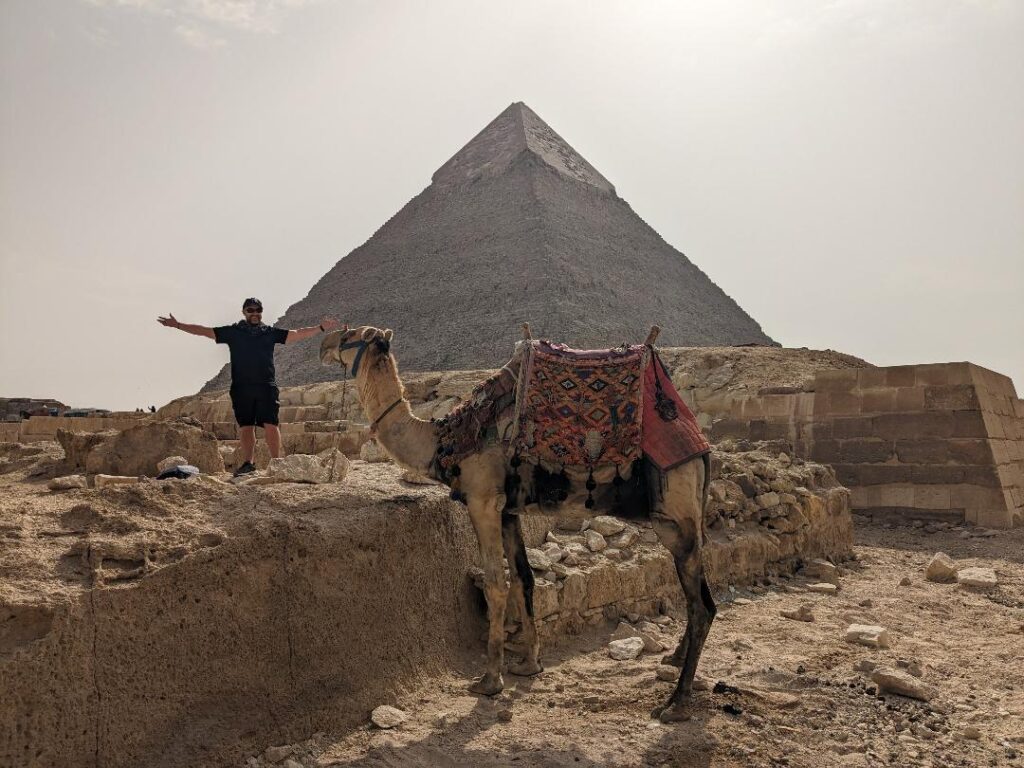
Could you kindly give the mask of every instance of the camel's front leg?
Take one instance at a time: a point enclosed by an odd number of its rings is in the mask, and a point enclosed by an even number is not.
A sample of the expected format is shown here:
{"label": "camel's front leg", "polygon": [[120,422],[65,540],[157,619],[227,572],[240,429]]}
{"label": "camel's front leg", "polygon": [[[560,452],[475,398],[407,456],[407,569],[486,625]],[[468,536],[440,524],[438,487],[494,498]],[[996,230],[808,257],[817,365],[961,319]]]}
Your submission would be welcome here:
{"label": "camel's front leg", "polygon": [[487,695],[494,695],[502,691],[504,684],[502,674],[504,643],[504,621],[508,591],[504,571],[501,521],[498,506],[499,498],[496,492],[490,495],[483,494],[469,495],[467,502],[470,517],[478,538],[484,574],[484,588],[488,609],[488,656],[486,673],[469,687],[472,692]]}

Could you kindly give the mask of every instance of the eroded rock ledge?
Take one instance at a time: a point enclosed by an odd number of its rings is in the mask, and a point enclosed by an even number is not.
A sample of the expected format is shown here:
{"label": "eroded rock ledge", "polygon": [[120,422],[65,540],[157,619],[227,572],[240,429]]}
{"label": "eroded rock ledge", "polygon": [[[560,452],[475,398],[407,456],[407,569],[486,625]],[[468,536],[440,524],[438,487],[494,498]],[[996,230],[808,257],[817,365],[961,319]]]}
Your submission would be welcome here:
{"label": "eroded rock ledge", "polygon": [[[131,486],[68,491],[47,504],[26,505],[17,523],[5,521],[13,567],[2,574],[0,646],[0,765],[178,766],[230,764],[267,746],[298,741],[317,731],[341,731],[365,720],[370,709],[398,688],[409,687],[446,668],[478,672],[483,615],[471,579],[477,544],[463,507],[448,500],[446,489],[403,482],[398,467],[355,461],[349,478],[343,485],[235,487],[194,481],[150,481]],[[768,516],[712,528],[707,557],[710,576],[717,586],[742,584],[814,557],[844,558],[849,552],[851,536],[848,495],[825,470],[824,481]],[[683,606],[667,552],[649,540],[641,523],[634,541],[582,558],[560,578],[541,579],[537,602],[546,641],[625,611],[669,609]],[[542,520],[530,535],[543,541],[552,525]],[[776,464],[777,458],[765,452],[747,463]],[[769,521],[792,518],[796,524],[769,527]]]}

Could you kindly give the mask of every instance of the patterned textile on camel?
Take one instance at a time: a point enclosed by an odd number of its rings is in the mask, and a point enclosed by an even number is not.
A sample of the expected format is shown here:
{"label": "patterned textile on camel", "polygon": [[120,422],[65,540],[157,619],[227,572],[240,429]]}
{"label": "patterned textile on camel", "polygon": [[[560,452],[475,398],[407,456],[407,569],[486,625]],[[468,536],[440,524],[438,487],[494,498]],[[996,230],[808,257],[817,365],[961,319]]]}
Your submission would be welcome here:
{"label": "patterned textile on camel", "polygon": [[608,465],[623,468],[645,455],[665,471],[711,450],[692,413],[678,395],[658,355],[650,345],[628,345],[606,350],[577,350],[542,340],[529,340],[506,367],[475,387],[468,400],[439,422],[440,442],[438,461],[446,472],[487,440],[502,444],[508,453],[557,472],[566,467],[595,468]]}

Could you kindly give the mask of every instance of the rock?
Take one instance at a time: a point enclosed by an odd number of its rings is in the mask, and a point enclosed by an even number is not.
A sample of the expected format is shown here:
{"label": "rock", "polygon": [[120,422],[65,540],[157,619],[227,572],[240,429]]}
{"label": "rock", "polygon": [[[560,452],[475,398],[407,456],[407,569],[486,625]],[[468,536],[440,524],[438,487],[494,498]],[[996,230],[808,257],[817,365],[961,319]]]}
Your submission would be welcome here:
{"label": "rock", "polygon": [[98,474],[93,477],[94,487],[101,488],[116,485],[134,484],[139,482],[139,477],[135,476],[109,475],[105,474]]}
{"label": "rock", "polygon": [[639,536],[638,530],[632,526],[628,526],[620,533],[615,535],[608,539],[609,545],[616,548],[623,549],[632,546],[637,540]]}
{"label": "rock", "polygon": [[184,457],[180,456],[171,456],[162,460],[157,463],[157,475],[167,470],[175,467],[189,464],[188,460]]}
{"label": "rock", "polygon": [[547,542],[540,548],[548,557],[552,563],[556,563],[560,561],[565,557],[566,553],[557,543],[551,542]]}
{"label": "rock", "polygon": [[884,627],[873,625],[851,624],[847,629],[845,635],[846,642],[852,642],[874,648],[886,648],[890,647],[890,640],[888,632]]}
{"label": "rock", "polygon": [[666,650],[666,646],[657,636],[652,633],[646,632],[641,632],[640,637],[643,642],[644,646],[643,648],[645,653],[657,653]]}
{"label": "rock", "polygon": [[535,570],[542,571],[546,571],[550,570],[552,563],[551,558],[542,550],[530,547],[526,548],[527,559],[531,567]]}
{"label": "rock", "polygon": [[302,764],[295,760],[288,757],[283,764],[283,768],[304,768]]}
{"label": "rock", "polygon": [[648,544],[657,544],[659,541],[657,534],[653,529],[644,529],[640,535],[641,541]]}
{"label": "rock", "polygon": [[939,583],[950,583],[956,581],[957,573],[957,569],[955,561],[949,556],[942,552],[937,552],[932,558],[928,564],[925,571],[925,578],[929,581]]}
{"label": "rock", "polygon": [[408,719],[408,715],[403,711],[388,705],[381,705],[374,709],[371,714],[371,722],[380,729],[390,729],[396,727],[404,722]]}
{"label": "rock", "polygon": [[912,580],[907,576],[903,576],[899,582],[899,586],[906,587],[904,586],[909,586],[912,584]]}
{"label": "rock", "polygon": [[391,461],[391,457],[376,439],[370,439],[361,446],[359,456],[361,460],[372,463],[384,462]]}
{"label": "rock", "polygon": [[594,517],[590,522],[590,526],[588,530],[593,531],[605,537],[613,535],[621,532],[626,528],[626,524],[614,517],[601,515]]}
{"label": "rock", "polygon": [[681,671],[678,667],[667,665],[659,665],[655,672],[656,678],[668,682],[677,682]]}
{"label": "rock", "polygon": [[425,485],[432,485],[438,482],[424,475],[412,470],[405,470],[401,476],[401,480],[410,484]]}
{"label": "rock", "polygon": [[839,572],[837,566],[827,560],[821,559],[814,559],[804,567],[804,573],[811,578],[817,579],[821,582],[825,582],[834,584],[838,584]]}
{"label": "rock", "polygon": [[630,637],[611,641],[608,645],[608,653],[611,658],[618,660],[629,660],[638,658],[644,649],[644,642],[642,638],[638,637]]}
{"label": "rock", "polygon": [[752,604],[752,602],[749,598],[738,597],[733,600],[733,604],[741,606],[748,605]]}
{"label": "rock", "polygon": [[879,668],[871,673],[870,678],[878,686],[879,692],[896,694],[923,701],[929,701],[934,694],[929,687],[910,675],[896,670],[885,668]]}
{"label": "rock", "polygon": [[772,491],[755,496],[755,500],[758,506],[762,509],[768,509],[779,505],[781,501],[777,492]]}
{"label": "rock", "polygon": [[272,746],[267,748],[264,753],[264,756],[267,761],[273,763],[278,763],[289,757],[292,753],[292,745],[283,745],[281,746]]}
{"label": "rock", "polygon": [[598,552],[606,549],[607,543],[603,535],[592,529],[588,529],[585,533],[586,545],[591,552]]}
{"label": "rock", "polygon": [[510,722],[513,718],[513,710],[509,707],[504,707],[497,710],[496,715],[497,720],[501,722]]}
{"label": "rock", "polygon": [[811,592],[831,595],[837,593],[838,589],[836,585],[829,583],[823,582],[814,584],[808,585],[807,590]]}
{"label": "rock", "polygon": [[88,487],[88,483],[86,477],[80,474],[75,474],[51,479],[47,486],[50,490],[57,491],[76,489],[83,489]]}
{"label": "rock", "polygon": [[803,604],[795,609],[784,609],[779,612],[782,617],[794,620],[806,622],[814,622],[814,616],[810,604]]}
{"label": "rock", "polygon": [[975,567],[960,569],[956,576],[957,581],[961,586],[972,589],[978,589],[982,590],[994,588],[998,583],[996,575],[993,569],[989,568]]}
{"label": "rock", "polygon": [[187,458],[186,463],[196,466],[204,473],[218,473],[224,471],[224,463],[221,457],[217,438],[188,419],[178,419],[171,421],[145,421],[123,430],[97,433],[76,433],[58,428],[56,437],[64,449],[68,463],[89,473],[128,476],[155,476],[158,463],[169,456]]}
{"label": "rock", "polygon": [[330,478],[330,469],[322,464],[316,456],[301,454],[294,454],[284,457],[271,459],[266,472],[266,476],[273,479],[277,482],[288,482],[322,484],[328,482]]}
{"label": "rock", "polygon": [[982,736],[981,730],[977,726],[971,725],[966,725],[960,732],[961,737],[968,740],[980,740]]}
{"label": "rock", "polygon": [[635,637],[641,637],[641,633],[629,624],[625,622],[620,622],[611,636],[612,641]]}
{"label": "rock", "polygon": [[869,673],[874,671],[878,666],[876,662],[866,659],[861,659],[854,663],[853,667],[854,671]]}

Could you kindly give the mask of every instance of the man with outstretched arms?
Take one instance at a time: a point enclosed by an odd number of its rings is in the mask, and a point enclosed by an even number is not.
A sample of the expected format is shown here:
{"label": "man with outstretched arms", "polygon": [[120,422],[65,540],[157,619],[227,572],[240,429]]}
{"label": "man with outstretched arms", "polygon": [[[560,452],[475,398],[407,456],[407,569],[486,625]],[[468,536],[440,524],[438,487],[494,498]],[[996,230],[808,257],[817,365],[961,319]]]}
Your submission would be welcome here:
{"label": "man with outstretched arms", "polygon": [[340,324],[333,318],[324,318],[318,326],[289,330],[265,325],[262,321],[262,302],[255,298],[247,298],[243,303],[243,319],[235,324],[215,328],[179,322],[172,314],[157,319],[162,325],[212,339],[229,347],[231,364],[231,385],[230,394],[235,418],[239,426],[243,463],[234,471],[236,477],[256,470],[253,462],[256,440],[255,427],[263,426],[270,455],[275,458],[281,456],[281,438],[278,426],[279,392],[275,379],[274,348],[275,344],[290,344],[336,328]]}

